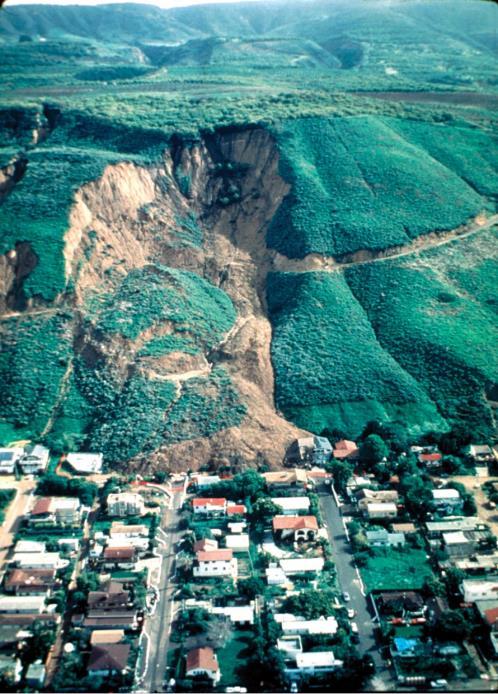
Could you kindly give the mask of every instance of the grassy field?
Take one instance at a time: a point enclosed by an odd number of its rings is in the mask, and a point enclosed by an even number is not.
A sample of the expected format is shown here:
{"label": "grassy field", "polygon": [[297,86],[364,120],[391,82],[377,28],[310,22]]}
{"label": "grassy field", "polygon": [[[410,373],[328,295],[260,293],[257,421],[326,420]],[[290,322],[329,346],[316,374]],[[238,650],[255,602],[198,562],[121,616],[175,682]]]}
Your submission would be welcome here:
{"label": "grassy field", "polygon": [[425,580],[432,577],[432,571],[427,561],[425,550],[403,549],[399,551],[392,549],[377,549],[373,557],[369,557],[367,565],[361,569],[361,575],[366,587],[367,592],[375,590],[389,590],[420,589],[423,585]]}
{"label": "grassy field", "polygon": [[221,686],[236,686],[241,684],[241,678],[238,670],[246,664],[247,660],[247,656],[251,649],[252,632],[249,630],[233,629],[231,637],[224,647],[217,652],[218,659],[222,675]]}

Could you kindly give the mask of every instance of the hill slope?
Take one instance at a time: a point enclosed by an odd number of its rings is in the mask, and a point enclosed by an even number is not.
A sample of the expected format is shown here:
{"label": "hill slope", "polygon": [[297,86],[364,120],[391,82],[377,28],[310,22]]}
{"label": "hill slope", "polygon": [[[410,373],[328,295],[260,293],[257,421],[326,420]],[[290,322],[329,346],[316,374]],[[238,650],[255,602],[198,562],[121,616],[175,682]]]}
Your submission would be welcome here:
{"label": "hill slope", "polygon": [[[490,358],[495,338],[496,244],[493,222],[498,191],[496,116],[492,109],[498,62],[487,24],[497,10],[486,2],[437,2],[312,3],[218,6],[163,11],[151,6],[17,7],[0,11],[2,78],[9,88],[0,105],[0,310],[1,439],[42,438],[56,450],[101,448],[111,465],[194,467],[202,464],[281,463],[286,447],[299,432],[338,428],[355,437],[370,418],[402,421],[414,435],[463,423],[485,439],[493,434],[498,365]],[[420,103],[394,103],[385,89],[408,90]],[[365,88],[379,91],[375,101],[360,94]],[[451,105],[435,90],[453,90]]]}

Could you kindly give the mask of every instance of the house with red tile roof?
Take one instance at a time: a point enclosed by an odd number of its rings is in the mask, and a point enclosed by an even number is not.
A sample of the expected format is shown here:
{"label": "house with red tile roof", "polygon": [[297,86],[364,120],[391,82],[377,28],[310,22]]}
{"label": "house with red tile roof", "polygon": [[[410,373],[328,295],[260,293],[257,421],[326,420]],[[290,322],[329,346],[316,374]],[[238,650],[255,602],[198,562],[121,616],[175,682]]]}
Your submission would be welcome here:
{"label": "house with red tile roof", "polygon": [[128,661],[130,653],[130,644],[126,643],[113,643],[105,644],[93,645],[91,649],[88,667],[89,674],[93,676],[106,676],[115,673],[125,674],[128,670]]}
{"label": "house with red tile roof", "polygon": [[199,515],[199,514],[212,515],[226,515],[227,501],[225,498],[195,498],[192,502],[192,506],[194,514]]}
{"label": "house with red tile roof", "polygon": [[343,439],[337,442],[334,446],[332,454],[335,459],[342,460],[346,459],[352,461],[357,460],[359,456],[359,449],[355,442],[353,441]]}
{"label": "house with red tile roof", "polygon": [[238,504],[232,503],[229,502],[227,506],[226,511],[227,515],[231,516],[236,515],[245,515],[247,511],[246,506],[242,504]]}
{"label": "house with red tile roof", "polygon": [[277,539],[284,539],[291,538],[296,541],[314,540],[318,532],[318,523],[315,516],[300,516],[278,515],[273,518],[272,524],[274,534]]}
{"label": "house with red tile roof", "polygon": [[186,671],[185,673],[187,677],[200,677],[204,676],[210,679],[214,685],[218,683],[221,677],[221,674],[216,654],[211,647],[206,647],[191,649],[186,656]]}

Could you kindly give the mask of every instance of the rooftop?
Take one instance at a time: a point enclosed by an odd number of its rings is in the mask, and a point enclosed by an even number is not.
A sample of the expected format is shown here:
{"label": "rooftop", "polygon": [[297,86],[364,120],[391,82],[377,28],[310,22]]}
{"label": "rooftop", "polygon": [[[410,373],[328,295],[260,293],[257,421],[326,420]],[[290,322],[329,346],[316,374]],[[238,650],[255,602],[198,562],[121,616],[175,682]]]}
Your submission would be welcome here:
{"label": "rooftop", "polygon": [[197,560],[200,562],[215,561],[230,561],[233,557],[233,553],[232,549],[215,549],[217,550],[205,551],[198,551],[196,554]]}
{"label": "rooftop", "polygon": [[433,489],[432,492],[433,497],[435,500],[439,500],[460,499],[460,493],[455,489],[446,487],[439,489]]}
{"label": "rooftop", "polygon": [[278,515],[273,518],[273,531],[286,530],[302,530],[300,529],[318,530],[318,523],[315,516],[292,516]]}
{"label": "rooftop", "polygon": [[204,647],[202,648],[196,648],[189,651],[186,656],[186,672],[189,672],[193,670],[203,670],[213,672],[219,672],[219,667],[216,655],[211,647]]}
{"label": "rooftop", "polygon": [[224,498],[195,498],[192,502],[193,507],[215,506],[218,507],[223,508],[226,506],[227,500]]}
{"label": "rooftop", "polygon": [[85,474],[97,473],[101,471],[103,463],[103,453],[71,453],[67,455],[67,463],[77,472]]}
{"label": "rooftop", "polygon": [[279,506],[284,510],[307,510],[310,506],[310,499],[306,496],[295,496],[291,497],[275,497],[271,499],[272,502]]}
{"label": "rooftop", "polygon": [[126,643],[112,643],[110,644],[103,644],[93,645],[91,650],[88,667],[89,671],[121,671],[125,670],[128,664],[128,660],[130,651],[130,644]]}

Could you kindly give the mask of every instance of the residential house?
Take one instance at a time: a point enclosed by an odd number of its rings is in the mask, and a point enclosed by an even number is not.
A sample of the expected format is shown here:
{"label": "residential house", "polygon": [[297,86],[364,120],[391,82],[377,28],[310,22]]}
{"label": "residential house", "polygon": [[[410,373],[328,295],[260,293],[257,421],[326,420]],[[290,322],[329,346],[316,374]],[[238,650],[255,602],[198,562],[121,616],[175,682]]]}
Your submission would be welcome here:
{"label": "residential house", "polygon": [[289,448],[286,455],[286,461],[291,464],[314,466],[324,466],[332,458],[332,446],[327,438],[319,436],[310,436],[312,437],[301,438],[294,441]]}
{"label": "residential house", "polygon": [[4,581],[4,590],[8,593],[12,593],[18,596],[35,595],[40,595],[45,596],[50,595],[56,584],[56,569],[51,568],[49,569],[34,569],[30,570],[18,569],[13,569],[7,572]]}
{"label": "residential house", "polygon": [[60,554],[55,552],[44,552],[36,553],[30,552],[28,553],[20,553],[14,554],[11,560],[16,567],[26,570],[37,569],[49,569],[56,570],[68,566],[69,562],[68,560],[61,559]]}
{"label": "residential house", "polygon": [[19,461],[19,466],[24,474],[38,474],[43,472],[47,469],[50,458],[50,449],[38,444],[35,445],[26,446],[24,454]]}
{"label": "residential house", "polygon": [[102,471],[103,461],[103,453],[71,453],[67,455],[66,461],[76,474],[87,475],[99,473]]}
{"label": "residential house", "polygon": [[57,544],[60,549],[60,551],[69,553],[74,554],[78,552],[80,544],[78,538],[72,538],[60,538],[57,542]]}
{"label": "residential house", "polygon": [[331,672],[343,666],[343,661],[335,659],[333,651],[314,651],[312,652],[297,652],[295,658],[295,666],[286,665],[285,672],[291,677],[296,674],[303,675],[314,676]]}
{"label": "residential house", "polygon": [[359,457],[359,449],[355,442],[343,439],[339,441],[334,445],[333,454],[334,459],[339,460],[343,460],[356,461]]}
{"label": "residential house", "polygon": [[479,445],[471,444],[468,449],[468,454],[476,464],[486,464],[497,461],[493,449],[488,445]]}
{"label": "residential house", "polygon": [[124,629],[105,629],[100,630],[91,632],[90,640],[90,644],[93,645],[109,644],[118,643],[124,641],[125,635]]}
{"label": "residential house", "polygon": [[111,643],[109,644],[96,644],[91,647],[90,655],[88,665],[88,671],[91,676],[98,676],[105,677],[117,673],[124,675],[129,671],[128,664],[131,647],[129,643]]}
{"label": "residential house", "polygon": [[361,505],[363,514],[370,519],[388,519],[397,517],[398,512],[396,504],[393,502],[370,502],[366,500],[361,500],[367,502]]}
{"label": "residential house", "polygon": [[44,542],[25,540],[20,540],[15,544],[14,549],[14,553],[42,553],[46,551],[46,543]]}
{"label": "residential house", "polygon": [[204,538],[195,542],[193,548],[196,553],[200,551],[205,552],[213,551],[218,549],[218,544],[217,540],[209,538]]}
{"label": "residential house", "polygon": [[273,490],[282,489],[287,489],[297,487],[307,487],[309,480],[306,470],[296,468],[288,470],[284,470],[272,472],[267,472],[262,474],[268,487]]}
{"label": "residential house", "polygon": [[235,534],[245,533],[247,526],[247,522],[245,521],[239,521],[235,522],[229,522],[227,523],[227,527],[230,533]]}
{"label": "residential house", "polygon": [[397,491],[392,489],[383,490],[363,488],[358,490],[355,494],[359,506],[362,508],[368,503],[374,502],[379,503],[384,503],[391,502],[397,504],[399,501],[399,495]]}
{"label": "residential house", "polygon": [[442,454],[439,452],[423,452],[423,451],[417,454],[417,459],[420,465],[424,467],[428,472],[432,472],[436,471],[440,469],[442,465]]}
{"label": "residential house", "polygon": [[289,576],[304,573],[318,573],[323,570],[324,560],[322,557],[305,557],[301,558],[280,559],[279,563],[281,568],[287,576]]}
{"label": "residential house", "polygon": [[447,515],[451,515],[457,513],[457,511],[461,511],[462,501],[459,491],[448,487],[432,490],[433,502],[437,512],[446,514]]}
{"label": "residential house", "polygon": [[213,684],[217,684],[221,677],[220,669],[216,655],[212,648],[206,646],[201,648],[195,648],[189,651],[186,656],[186,666],[185,673],[186,677],[206,677],[211,680]]}
{"label": "residential house", "polygon": [[282,540],[291,539],[296,542],[307,541],[311,541],[315,539],[319,530],[317,520],[315,516],[296,516],[276,515],[272,521],[272,525],[274,534],[277,539]]}
{"label": "residential house", "polygon": [[477,574],[496,573],[498,570],[498,552],[494,552],[496,553],[483,555],[479,554],[472,555],[467,558],[454,558],[452,562],[454,566],[468,574]]}
{"label": "residential house", "polygon": [[240,626],[247,625],[254,625],[254,601],[248,605],[238,606],[214,607],[210,608],[209,612],[212,614],[222,615],[228,618],[232,624],[235,624]]}
{"label": "residential house", "polygon": [[404,533],[400,532],[389,532],[384,528],[376,528],[371,530],[367,530],[365,534],[367,540],[370,546],[377,547],[403,547],[406,543],[406,539]]}
{"label": "residential house", "polygon": [[393,533],[402,533],[406,535],[412,535],[417,534],[418,530],[414,523],[410,522],[403,523],[392,523]]}
{"label": "residential house", "polygon": [[110,527],[109,536],[114,539],[127,539],[140,537],[145,538],[149,538],[149,526],[145,524],[140,524],[128,525],[119,521],[113,521]]}
{"label": "residential house", "polygon": [[468,603],[473,603],[479,600],[493,600],[498,599],[498,576],[496,577],[487,577],[484,579],[464,579],[461,585],[461,589],[464,596],[464,601]]}
{"label": "residential house", "polygon": [[132,602],[130,592],[121,588],[119,584],[113,585],[111,582],[111,588],[107,590],[93,591],[89,591],[87,602],[89,613],[93,610],[97,610],[100,612],[105,612],[119,610],[125,610],[131,608]]}
{"label": "residential house", "polygon": [[149,550],[150,542],[149,538],[139,537],[131,537],[129,538],[117,536],[119,537],[109,538],[108,537],[106,547],[111,548],[134,547],[136,551],[137,556],[142,556]]}
{"label": "residential house", "polygon": [[195,498],[192,502],[193,511],[195,515],[222,516],[226,515],[227,501],[225,498]]}
{"label": "residential house", "polygon": [[24,453],[24,449],[17,447],[11,448],[0,448],[0,474],[7,474],[11,475],[14,474],[15,468],[16,463],[20,460]]}
{"label": "residential house", "polygon": [[82,621],[83,627],[94,630],[105,631],[118,628],[119,629],[136,630],[139,626],[138,616],[136,610],[122,609],[121,610],[107,611],[92,610]]}
{"label": "residential house", "polygon": [[458,531],[456,532],[443,533],[443,546],[445,550],[450,558],[457,557],[467,557],[473,554],[476,548],[476,544],[473,538],[473,532],[468,532]]}
{"label": "residential house", "polygon": [[498,656],[498,600],[479,600],[475,602],[475,606],[479,613],[486,629],[495,657]]}
{"label": "residential house", "polygon": [[219,549],[210,551],[198,551],[196,554],[196,561],[193,568],[193,574],[195,578],[206,577],[211,577],[228,576],[233,578],[237,578],[238,568],[238,560],[234,558],[232,549]]}
{"label": "residential house", "polygon": [[289,579],[283,569],[279,566],[273,563],[268,566],[265,571],[266,578],[268,585],[283,585],[287,583]]}
{"label": "residential house", "polygon": [[41,660],[37,660],[29,665],[25,676],[25,680],[26,686],[32,689],[39,690],[42,688],[45,680],[46,672],[45,666]]}
{"label": "residential house", "polygon": [[137,493],[125,492],[120,493],[112,493],[107,496],[106,502],[108,515],[120,517],[137,516],[142,516],[145,512],[145,508],[144,501],[141,495]]}
{"label": "residential house", "polygon": [[226,535],[225,540],[226,547],[231,549],[235,551],[248,551],[250,543],[249,539],[249,535],[246,533],[238,533],[240,534]]}
{"label": "residential house", "polygon": [[46,611],[45,599],[45,595],[15,596],[10,596],[0,595],[0,613],[37,614]]}
{"label": "residential house", "polygon": [[444,533],[451,532],[466,531],[470,531],[481,528],[487,528],[478,517],[463,517],[462,518],[447,520],[433,521],[425,523],[426,534],[429,540],[441,539]]}
{"label": "residential house", "polygon": [[400,591],[395,590],[393,591],[382,591],[372,593],[372,599],[374,600],[377,612],[382,616],[386,618],[393,617],[400,617],[409,620],[424,617],[427,609],[425,600],[420,592],[412,590]]}
{"label": "residential house", "polygon": [[227,516],[231,516],[244,515],[247,513],[247,507],[243,504],[236,504],[228,501],[226,511]]}
{"label": "residential house", "polygon": [[193,476],[193,481],[195,485],[196,485],[198,489],[205,489],[209,487],[221,483],[221,478],[217,475],[211,475],[197,474]]}
{"label": "residential house", "polygon": [[323,616],[317,619],[307,620],[295,615],[294,614],[274,614],[275,621],[281,625],[282,630],[285,635],[301,635],[305,636],[320,635],[334,635],[337,631],[338,627],[338,623],[335,617],[331,616],[327,617]]}
{"label": "residential house", "polygon": [[274,497],[270,500],[282,509],[282,515],[295,515],[302,512],[305,513],[310,509],[310,500],[308,496],[293,496],[291,497]]}
{"label": "residential house", "polygon": [[282,654],[285,660],[290,660],[295,661],[296,655],[299,653],[303,652],[303,649],[301,637],[299,635],[293,636],[289,635],[285,635],[278,639],[277,640],[277,648]]}
{"label": "residential house", "polygon": [[31,526],[36,527],[44,526],[46,527],[79,525],[81,521],[81,505],[79,499],[74,497],[42,497],[37,499],[29,515],[28,521]]}
{"label": "residential house", "polygon": [[125,570],[134,568],[136,561],[136,551],[134,547],[129,545],[124,545],[120,547],[105,547],[105,548],[101,556],[101,560],[105,569],[123,569]]}
{"label": "residential house", "polygon": [[424,648],[421,642],[418,638],[413,638],[395,637],[392,642],[391,651],[392,658],[409,659],[413,659],[424,653]]}

